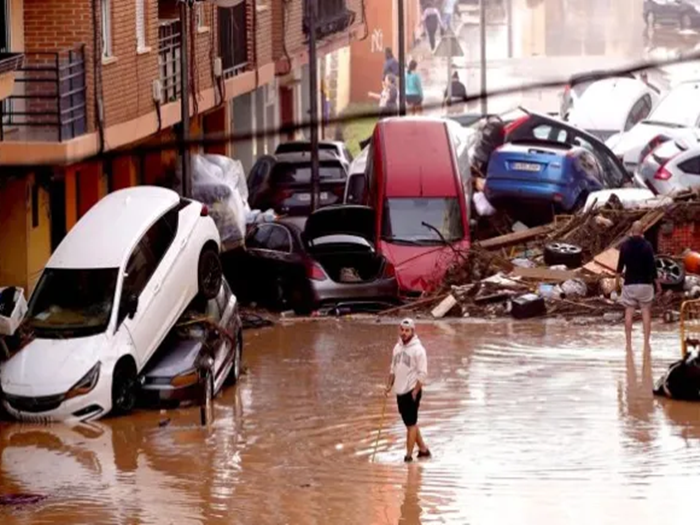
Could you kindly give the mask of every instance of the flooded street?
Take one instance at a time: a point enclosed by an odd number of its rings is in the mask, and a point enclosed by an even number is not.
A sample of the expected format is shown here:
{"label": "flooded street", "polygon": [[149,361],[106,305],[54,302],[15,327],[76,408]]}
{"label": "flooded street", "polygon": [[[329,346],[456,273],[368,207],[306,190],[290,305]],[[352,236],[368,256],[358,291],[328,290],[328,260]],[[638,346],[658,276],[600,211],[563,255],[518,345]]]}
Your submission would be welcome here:
{"label": "flooded street", "polygon": [[210,429],[199,428],[199,409],[182,409],[165,413],[145,412],[70,429],[64,426],[40,427],[3,424],[0,434],[0,494],[33,493],[48,497],[42,502],[22,507],[0,507],[2,525],[38,523],[360,523],[569,523],[573,524],[636,523],[680,522],[696,515],[695,488],[700,480],[700,406],[652,398],[652,383],[679,354],[677,332],[660,327],[653,337],[653,356],[625,355],[622,327],[577,327],[560,321],[525,323],[418,324],[418,332],[429,354],[429,383],[424,393],[419,422],[435,458],[404,465],[404,431],[392,397],[388,399],[383,431],[374,464],[371,459],[382,415],[383,389],[397,327],[366,322],[343,320],[293,323],[246,334],[245,361],[250,370],[237,387],[228,388],[215,402],[215,421]]}

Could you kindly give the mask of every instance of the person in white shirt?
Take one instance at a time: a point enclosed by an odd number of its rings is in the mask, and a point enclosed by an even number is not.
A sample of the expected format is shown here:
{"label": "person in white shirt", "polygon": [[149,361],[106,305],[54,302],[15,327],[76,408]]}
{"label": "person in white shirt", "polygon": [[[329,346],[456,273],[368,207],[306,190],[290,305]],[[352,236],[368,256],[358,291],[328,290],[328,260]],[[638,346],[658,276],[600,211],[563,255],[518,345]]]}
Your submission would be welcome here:
{"label": "person in white shirt", "polygon": [[425,349],[415,333],[415,322],[411,319],[404,319],[400,324],[400,338],[393,350],[392,360],[388,382],[385,394],[388,395],[393,390],[397,397],[398,410],[407,429],[407,437],[405,462],[411,462],[413,458],[413,451],[416,443],[419,447],[418,458],[426,458],[431,457],[431,453],[423,441],[417,422],[422,390],[427,377],[427,358]]}

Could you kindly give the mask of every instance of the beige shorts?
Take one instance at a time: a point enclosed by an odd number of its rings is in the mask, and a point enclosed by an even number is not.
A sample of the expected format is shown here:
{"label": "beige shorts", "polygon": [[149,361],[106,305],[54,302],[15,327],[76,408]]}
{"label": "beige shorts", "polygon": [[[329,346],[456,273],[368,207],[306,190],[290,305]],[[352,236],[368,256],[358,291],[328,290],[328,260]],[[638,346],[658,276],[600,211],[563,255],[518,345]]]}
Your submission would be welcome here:
{"label": "beige shorts", "polygon": [[647,284],[632,284],[623,286],[620,301],[625,307],[632,308],[641,308],[650,306],[654,299],[654,286]]}

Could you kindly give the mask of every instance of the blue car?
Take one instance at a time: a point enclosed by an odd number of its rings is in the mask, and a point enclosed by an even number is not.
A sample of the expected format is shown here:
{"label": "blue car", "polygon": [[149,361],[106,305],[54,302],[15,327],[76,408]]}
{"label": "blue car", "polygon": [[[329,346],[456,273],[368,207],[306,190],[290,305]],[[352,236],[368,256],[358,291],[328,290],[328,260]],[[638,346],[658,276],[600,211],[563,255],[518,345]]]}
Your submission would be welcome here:
{"label": "blue car", "polygon": [[529,140],[507,143],[494,151],[489,158],[485,189],[486,196],[493,206],[518,209],[538,207],[557,212],[570,212],[582,207],[591,192],[609,188],[611,184],[607,181],[597,158],[591,151],[583,147],[563,143],[540,140]]}

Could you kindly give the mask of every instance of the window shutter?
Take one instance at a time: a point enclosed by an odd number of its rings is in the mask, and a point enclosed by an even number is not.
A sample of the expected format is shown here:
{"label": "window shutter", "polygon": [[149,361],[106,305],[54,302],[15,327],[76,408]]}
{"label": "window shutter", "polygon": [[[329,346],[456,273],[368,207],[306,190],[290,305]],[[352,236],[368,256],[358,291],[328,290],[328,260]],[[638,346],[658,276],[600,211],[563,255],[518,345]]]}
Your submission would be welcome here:
{"label": "window shutter", "polygon": [[145,0],[136,0],[136,23],[137,45],[137,49],[143,49],[147,47],[146,40],[146,26],[145,19],[146,21],[145,8]]}

